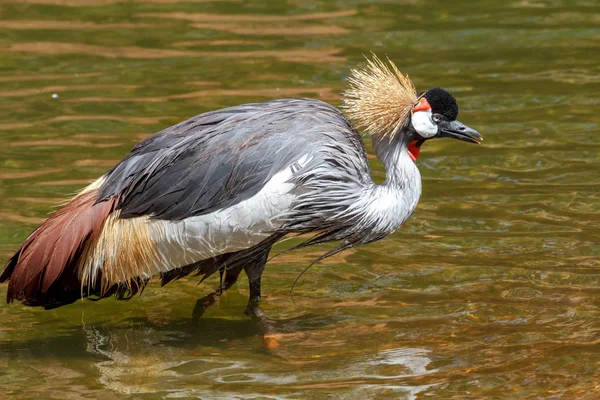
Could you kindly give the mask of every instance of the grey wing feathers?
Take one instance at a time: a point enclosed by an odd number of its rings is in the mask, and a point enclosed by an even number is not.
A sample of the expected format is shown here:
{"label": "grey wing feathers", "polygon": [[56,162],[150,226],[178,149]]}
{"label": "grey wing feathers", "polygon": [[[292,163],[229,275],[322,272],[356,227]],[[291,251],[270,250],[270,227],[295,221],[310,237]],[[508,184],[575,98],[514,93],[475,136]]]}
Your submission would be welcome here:
{"label": "grey wing feathers", "polygon": [[[345,142],[357,159],[358,180],[369,179],[368,163],[363,145],[358,135],[339,110],[323,102],[307,99],[286,99],[238,106],[203,114],[164,130],[138,144],[126,158],[108,173],[100,191],[99,202],[119,195],[120,217],[125,218],[149,215],[155,218],[175,220],[203,214],[235,204],[256,194],[270,178],[283,169],[291,165],[303,155],[312,150],[315,154],[322,150],[335,152],[335,147],[340,141]],[[323,143],[330,143],[329,147],[318,146]]]}

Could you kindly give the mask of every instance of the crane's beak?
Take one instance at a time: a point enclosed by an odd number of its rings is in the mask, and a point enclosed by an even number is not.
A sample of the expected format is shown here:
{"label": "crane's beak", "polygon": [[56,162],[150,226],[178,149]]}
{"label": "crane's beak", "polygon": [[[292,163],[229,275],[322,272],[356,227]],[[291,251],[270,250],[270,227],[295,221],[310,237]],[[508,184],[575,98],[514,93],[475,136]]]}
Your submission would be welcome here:
{"label": "crane's beak", "polygon": [[438,124],[439,132],[437,136],[440,137],[448,137],[472,143],[479,144],[483,139],[481,135],[475,130],[465,125],[457,120],[452,121],[443,121]]}

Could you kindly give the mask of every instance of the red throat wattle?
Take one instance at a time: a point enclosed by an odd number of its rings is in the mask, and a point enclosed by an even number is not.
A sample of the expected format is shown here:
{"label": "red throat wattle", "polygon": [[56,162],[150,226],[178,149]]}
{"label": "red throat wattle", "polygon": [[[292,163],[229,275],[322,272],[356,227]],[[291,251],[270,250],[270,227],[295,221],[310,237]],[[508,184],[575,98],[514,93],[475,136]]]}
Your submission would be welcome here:
{"label": "red throat wattle", "polygon": [[409,154],[411,158],[415,163],[419,155],[420,150],[420,146],[418,143],[418,141],[414,140],[409,144],[408,149]]}

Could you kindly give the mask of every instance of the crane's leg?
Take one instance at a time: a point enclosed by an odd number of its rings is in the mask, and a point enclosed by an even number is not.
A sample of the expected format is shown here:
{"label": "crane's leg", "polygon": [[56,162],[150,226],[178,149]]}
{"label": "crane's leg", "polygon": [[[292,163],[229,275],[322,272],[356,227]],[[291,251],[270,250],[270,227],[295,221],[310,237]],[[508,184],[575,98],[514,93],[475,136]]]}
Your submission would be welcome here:
{"label": "crane's leg", "polygon": [[272,350],[278,347],[276,322],[267,317],[263,311],[259,307],[259,303],[261,299],[261,277],[266,264],[271,246],[267,246],[263,251],[252,263],[245,265],[244,269],[249,279],[250,297],[245,313],[253,319],[258,331],[262,337],[264,347],[268,350]]}
{"label": "crane's leg", "polygon": [[218,288],[213,292],[197,300],[192,313],[194,319],[200,318],[210,306],[214,305],[222,294],[232,286],[235,284],[243,268],[244,267],[239,266],[225,269],[225,267],[219,268],[220,278],[220,283]]}
{"label": "crane's leg", "polygon": [[244,268],[249,280],[249,285],[250,293],[249,300],[245,314],[252,317],[262,318],[264,314],[262,310],[258,306],[261,299],[261,279],[267,260],[270,249],[270,246],[265,249],[258,255],[257,254],[256,262],[250,264],[246,264]]}
{"label": "crane's leg", "polygon": [[250,316],[262,318],[263,312],[257,307],[260,300],[260,294],[261,276],[268,258],[271,248],[275,242],[285,235],[282,233],[277,233],[272,235],[257,245],[245,250],[233,253],[228,253],[210,261],[210,264],[203,268],[203,272],[208,271],[208,275],[219,270],[221,276],[219,288],[213,292],[197,301],[193,314],[194,318],[200,317],[208,307],[216,303],[219,297],[223,292],[231,287],[237,280],[243,268],[249,278],[250,294],[250,299],[245,313]]}
{"label": "crane's leg", "polygon": [[239,276],[243,268],[236,266],[235,268],[231,268],[225,269],[224,267],[219,270],[220,276],[220,286],[218,290],[221,294],[227,290],[236,283]]}

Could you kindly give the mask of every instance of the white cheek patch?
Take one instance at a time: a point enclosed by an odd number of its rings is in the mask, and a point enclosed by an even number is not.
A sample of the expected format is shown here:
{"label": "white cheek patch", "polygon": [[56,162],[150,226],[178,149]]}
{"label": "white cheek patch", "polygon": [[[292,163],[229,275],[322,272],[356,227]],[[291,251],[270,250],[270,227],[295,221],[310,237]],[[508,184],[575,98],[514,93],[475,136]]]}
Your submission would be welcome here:
{"label": "white cheek patch", "polygon": [[432,121],[432,112],[429,110],[425,111],[420,111],[412,113],[412,124],[417,133],[424,138],[430,138],[434,136],[438,133],[438,128],[436,124]]}

